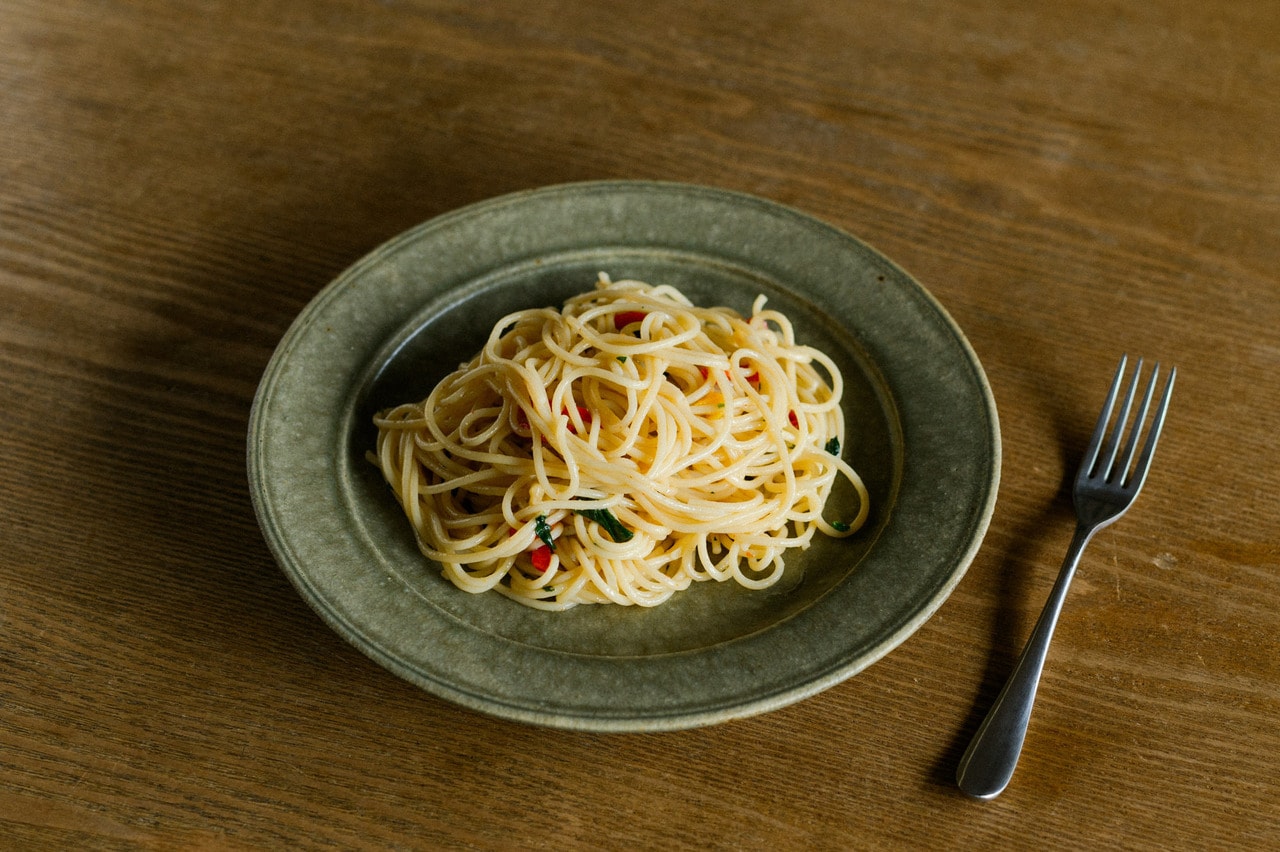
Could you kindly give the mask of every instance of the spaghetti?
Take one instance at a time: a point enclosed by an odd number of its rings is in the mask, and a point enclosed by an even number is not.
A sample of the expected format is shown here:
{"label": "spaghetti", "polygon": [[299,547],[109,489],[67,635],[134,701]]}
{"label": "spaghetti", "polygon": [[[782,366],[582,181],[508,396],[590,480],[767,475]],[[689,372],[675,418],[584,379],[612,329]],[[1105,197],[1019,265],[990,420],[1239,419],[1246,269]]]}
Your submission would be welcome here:
{"label": "spaghetti", "polygon": [[[816,531],[835,537],[851,535],[868,517],[868,495],[858,474],[839,455],[844,436],[841,373],[825,353],[796,343],[790,321],[758,296],[748,319],[727,308],[697,308],[677,289],[630,280],[613,282],[602,272],[594,290],[569,299],[562,310],[547,308],[518,311],[499,320],[479,354],[442,380],[423,402],[401,405],[377,414],[377,462],[410,521],[422,553],[442,566],[445,577],[468,593],[494,590],[535,608],[564,609],[583,603],[657,605],[697,580],[735,581],[751,589],[766,588],[782,576],[786,551],[808,547]],[[838,475],[853,485],[860,504],[855,518],[827,521],[822,511]]]}

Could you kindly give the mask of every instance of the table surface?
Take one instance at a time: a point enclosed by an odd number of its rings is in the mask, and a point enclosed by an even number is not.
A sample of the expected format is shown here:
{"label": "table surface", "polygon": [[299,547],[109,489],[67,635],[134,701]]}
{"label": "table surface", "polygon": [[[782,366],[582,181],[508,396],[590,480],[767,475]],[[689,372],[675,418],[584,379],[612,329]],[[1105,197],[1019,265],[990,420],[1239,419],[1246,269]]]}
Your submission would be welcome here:
{"label": "table surface", "polygon": [[[1280,841],[1275,781],[1280,765],[1280,531],[1275,418],[1280,411],[1280,6],[1273,2],[850,2],[464,3],[349,0],[179,3],[6,0],[0,4],[0,518],[0,834],[25,847],[334,846],[808,848],[892,846],[1260,847]],[[250,402],[272,351],[299,310],[345,267],[397,232],[471,202],[554,183],[616,178],[669,180],[740,190],[793,206],[864,238],[914,274],[959,322],[985,367],[1000,412],[1004,476],[985,543],[953,595],[915,635],[863,673],[795,705],[726,725],[654,734],[565,733],[497,720],[446,703],[381,669],[323,624],[273,562],[250,506],[244,459]],[[1006,793],[988,803],[964,798],[952,781],[960,755],[1011,668],[1055,577],[1074,524],[1067,484],[1121,351],[1178,365],[1178,389],[1152,474],[1135,508],[1088,549],[1060,622],[1019,770]]]}

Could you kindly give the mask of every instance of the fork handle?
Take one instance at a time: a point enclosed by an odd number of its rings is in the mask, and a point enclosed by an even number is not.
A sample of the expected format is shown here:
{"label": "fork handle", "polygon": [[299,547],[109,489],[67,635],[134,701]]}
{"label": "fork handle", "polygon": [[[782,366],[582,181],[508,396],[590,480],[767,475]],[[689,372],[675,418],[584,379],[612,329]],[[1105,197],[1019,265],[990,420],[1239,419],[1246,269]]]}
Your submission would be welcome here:
{"label": "fork handle", "polygon": [[1063,564],[1044,608],[1009,678],[958,764],[957,783],[963,792],[976,798],[990,799],[1000,794],[1011,779],[1021,751],[1051,639],[1064,603],[1070,583],[1083,550],[1099,527],[1095,525],[1078,524]]}

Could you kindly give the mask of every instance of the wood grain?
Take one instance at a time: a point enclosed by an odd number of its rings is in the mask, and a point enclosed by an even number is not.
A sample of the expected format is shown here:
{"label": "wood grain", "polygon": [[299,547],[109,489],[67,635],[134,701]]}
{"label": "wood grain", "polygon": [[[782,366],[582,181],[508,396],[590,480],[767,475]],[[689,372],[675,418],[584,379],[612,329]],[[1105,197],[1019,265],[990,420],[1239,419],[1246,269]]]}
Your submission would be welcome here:
{"label": "wood grain", "polygon": [[[12,848],[267,847],[836,849],[881,847],[1266,848],[1280,842],[1274,780],[1280,767],[1280,532],[1275,417],[1280,408],[1280,7],[1271,2],[904,2],[460,3],[267,0],[257,4],[0,0],[0,554],[0,834]],[[274,565],[253,520],[243,465],[249,403],[272,350],[300,308],[339,271],[400,230],[472,201],[555,182],[620,177],[685,181],[744,190],[798,207],[866,238],[919,278],[960,322],[986,367],[1000,410],[1005,462],[999,505],[983,550],[949,602],[906,644],[856,678],[780,712],[713,728],[642,737],[557,733],[489,719],[440,702],[378,668],[324,627]],[[1178,364],[1180,381],[1153,475],[1136,508],[1087,552],[1054,645],[1023,761],[1009,791],[990,804],[965,801],[950,781],[958,758],[1031,628],[1073,524],[1065,485],[1121,350]]]}

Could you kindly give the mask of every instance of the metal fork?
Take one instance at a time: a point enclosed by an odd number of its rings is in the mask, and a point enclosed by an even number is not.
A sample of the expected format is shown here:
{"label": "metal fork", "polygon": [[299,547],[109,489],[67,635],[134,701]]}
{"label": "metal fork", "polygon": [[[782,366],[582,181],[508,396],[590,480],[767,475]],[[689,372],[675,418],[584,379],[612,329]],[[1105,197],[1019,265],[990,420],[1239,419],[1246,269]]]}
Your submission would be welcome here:
{"label": "metal fork", "polygon": [[1120,411],[1111,424],[1113,410],[1122,386],[1128,358],[1123,356],[1074,484],[1073,497],[1078,523],[1062,567],[1044,609],[1010,677],[957,766],[957,783],[964,794],[988,800],[1000,794],[1009,783],[1020,755],[1050,641],[1081,554],[1095,532],[1115,521],[1132,505],[1145,480],[1164,420],[1177,371],[1171,368],[1140,454],[1134,459],[1161,368],[1156,363],[1146,387],[1138,414],[1121,449],[1144,363],[1138,359]]}

